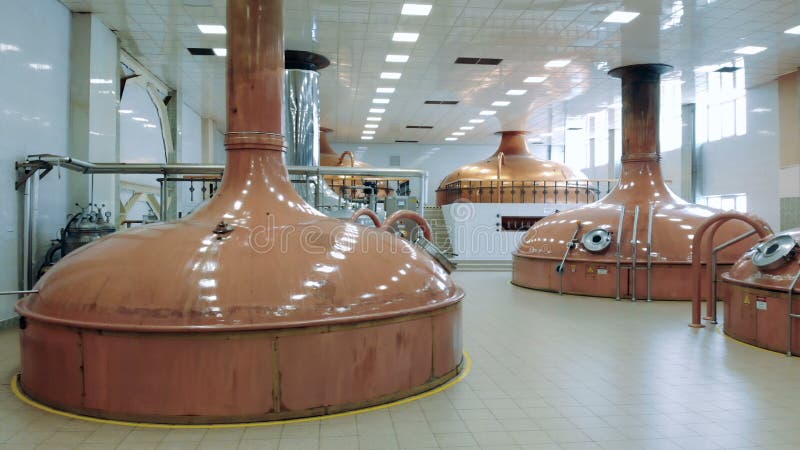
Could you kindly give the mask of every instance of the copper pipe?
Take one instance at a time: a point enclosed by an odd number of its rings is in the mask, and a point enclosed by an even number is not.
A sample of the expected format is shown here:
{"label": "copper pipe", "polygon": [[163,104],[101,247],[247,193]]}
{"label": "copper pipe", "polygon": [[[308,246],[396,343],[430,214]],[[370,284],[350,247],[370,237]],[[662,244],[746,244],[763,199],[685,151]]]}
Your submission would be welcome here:
{"label": "copper pipe", "polygon": [[712,320],[712,315],[715,311],[713,305],[716,299],[713,299],[711,293],[714,291],[710,289],[711,285],[715,282],[714,277],[714,268],[710,257],[713,251],[714,245],[713,237],[715,236],[717,231],[725,222],[723,221],[719,221],[710,226],[707,230],[711,238],[705,240],[702,245],[702,254],[706,259],[706,276],[709,281],[709,291],[706,304],[706,314],[703,320]]}
{"label": "copper pipe", "polygon": [[375,226],[376,227],[381,227],[380,219],[376,213],[372,210],[368,208],[362,208],[357,211],[351,216],[350,221],[357,223],[359,218],[362,216],[366,216],[370,218]]}
{"label": "copper pipe", "polygon": [[498,192],[497,202],[500,203],[502,202],[501,192],[502,188],[502,166],[504,161],[505,155],[503,152],[496,152],[497,158],[497,175],[498,185],[497,194]]}
{"label": "copper pipe", "polygon": [[391,215],[380,228],[386,230],[390,229],[401,220],[406,219],[414,221],[419,225],[423,232],[424,236],[427,240],[432,241],[432,234],[428,223],[422,216],[415,212],[408,210],[400,210]]}
{"label": "copper pipe", "polygon": [[355,167],[355,159],[354,155],[352,151],[347,150],[342,153],[339,159],[339,166],[343,165],[343,161],[346,156],[349,157],[350,163],[350,167]]}
{"label": "copper pipe", "polygon": [[[749,224],[758,234],[761,239],[773,233],[769,225],[761,219],[753,215],[734,212],[722,212],[712,216],[702,223],[695,231],[692,243],[691,262],[692,260],[691,273],[692,307],[692,321],[689,326],[695,328],[700,328],[706,326],[701,323],[701,269],[702,265],[701,260],[703,249],[701,245],[705,232],[717,223],[722,223],[736,219]],[[708,238],[708,240],[713,242],[714,234],[718,229],[714,228]]]}

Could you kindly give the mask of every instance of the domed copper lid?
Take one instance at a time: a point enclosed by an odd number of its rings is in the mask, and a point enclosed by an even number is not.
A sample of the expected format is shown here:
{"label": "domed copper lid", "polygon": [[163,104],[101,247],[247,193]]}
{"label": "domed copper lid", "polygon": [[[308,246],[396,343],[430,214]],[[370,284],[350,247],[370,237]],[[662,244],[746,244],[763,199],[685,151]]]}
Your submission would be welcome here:
{"label": "domed copper lid", "polygon": [[[737,285],[786,292],[800,272],[800,227],[775,234],[763,239],[743,255],[728,272],[722,275],[724,280]],[[795,283],[793,292],[800,293],[800,283]]]}
{"label": "domed copper lid", "polygon": [[[517,180],[562,181],[581,179],[587,178],[582,173],[558,162],[542,159],[534,155],[528,148],[525,136],[528,132],[522,131],[502,131],[500,144],[497,150],[487,159],[462,166],[445,177],[440,184],[439,189],[445,188],[448,184],[461,180],[492,180],[513,181]],[[502,161],[498,161],[502,154]]]}

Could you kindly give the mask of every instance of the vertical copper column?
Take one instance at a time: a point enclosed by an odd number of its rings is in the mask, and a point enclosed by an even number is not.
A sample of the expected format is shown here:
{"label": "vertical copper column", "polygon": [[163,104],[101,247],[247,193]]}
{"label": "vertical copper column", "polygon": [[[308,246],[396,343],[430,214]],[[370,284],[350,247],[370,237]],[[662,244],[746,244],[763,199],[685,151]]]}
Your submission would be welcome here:
{"label": "vertical copper column", "polygon": [[245,148],[283,151],[282,114],[273,113],[283,109],[282,95],[284,88],[284,61],[282,10],[282,0],[229,0],[228,5],[227,23],[228,35],[227,80],[227,107],[228,133],[226,137],[226,150],[232,150]]}
{"label": "vertical copper column", "polygon": [[622,145],[623,151],[622,160],[623,164],[627,161],[656,161],[660,160],[659,139],[660,93],[660,75],[673,69],[670,65],[658,64],[640,64],[620,67],[610,71],[608,75],[621,79],[622,103]]}

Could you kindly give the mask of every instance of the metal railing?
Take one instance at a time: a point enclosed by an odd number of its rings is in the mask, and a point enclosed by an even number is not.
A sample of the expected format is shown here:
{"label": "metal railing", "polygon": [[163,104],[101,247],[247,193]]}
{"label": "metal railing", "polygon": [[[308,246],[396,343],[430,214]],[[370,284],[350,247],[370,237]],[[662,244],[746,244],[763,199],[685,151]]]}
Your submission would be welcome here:
{"label": "metal railing", "polygon": [[441,204],[447,204],[462,200],[468,200],[475,203],[541,203],[584,204],[596,201],[610,192],[616,184],[616,180],[606,179],[553,181],[541,180],[518,180],[510,181],[490,180],[460,180],[452,182],[437,190],[437,196],[445,201]]}

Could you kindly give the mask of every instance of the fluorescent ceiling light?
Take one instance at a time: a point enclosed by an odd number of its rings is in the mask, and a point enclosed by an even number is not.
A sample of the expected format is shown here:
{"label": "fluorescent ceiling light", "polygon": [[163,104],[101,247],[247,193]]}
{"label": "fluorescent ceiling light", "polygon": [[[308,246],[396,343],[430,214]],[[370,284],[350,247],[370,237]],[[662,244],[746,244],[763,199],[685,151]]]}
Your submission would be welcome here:
{"label": "fluorescent ceiling light", "polygon": [[91,78],[90,80],[90,84],[112,84],[113,82],[113,80],[109,79],[95,78]]}
{"label": "fluorescent ceiling light", "polygon": [[404,63],[408,61],[409,59],[409,55],[389,54],[386,57],[385,61],[387,62]]}
{"label": "fluorescent ceiling light", "polygon": [[130,114],[134,111],[133,110],[127,109],[122,109],[118,111],[120,115],[121,114]]}
{"label": "fluorescent ceiling light", "polygon": [[527,91],[528,90],[515,89],[511,89],[513,90],[508,90],[506,93],[506,95],[513,96],[519,96],[524,95]]}
{"label": "fluorescent ceiling light", "polygon": [[383,72],[379,75],[381,79],[389,79],[396,80],[401,78],[402,74],[398,72]]}
{"label": "fluorescent ceiling light", "polygon": [[490,116],[496,114],[496,111],[490,110],[484,110],[480,112],[479,115],[486,116]]}
{"label": "fluorescent ceiling light", "polygon": [[362,140],[372,140],[373,138],[373,136],[369,136],[363,135],[361,137]]}
{"label": "fluorescent ceiling light", "polygon": [[510,103],[510,101],[495,101],[490,105],[493,106],[501,107],[508,106]]}
{"label": "fluorescent ceiling light", "polygon": [[380,87],[376,89],[376,93],[385,93],[390,94],[395,92],[395,88],[391,87]]}
{"label": "fluorescent ceiling light", "polygon": [[482,123],[486,120],[483,119],[473,119],[469,120],[469,123],[473,123],[477,124]]}
{"label": "fluorescent ceiling light", "polygon": [[385,112],[386,111],[385,108],[370,108],[369,111],[369,113],[377,114],[381,114]]}
{"label": "fluorescent ceiling light", "polygon": [[546,80],[548,76],[531,76],[524,79],[525,84],[526,83],[540,83]]}
{"label": "fluorescent ceiling light", "polygon": [[416,42],[419,36],[419,33],[407,33],[395,32],[393,35],[392,40],[398,42]]}
{"label": "fluorescent ceiling light", "polygon": [[36,63],[29,63],[28,66],[36,71],[47,70],[52,70],[52,66],[50,64]]}
{"label": "fluorescent ceiling light", "polygon": [[456,141],[459,139],[455,137],[448,137],[444,139],[446,140],[444,141]]}
{"label": "fluorescent ceiling light", "polygon": [[204,34],[226,34],[226,28],[224,25],[202,24],[198,24],[199,31]]}
{"label": "fluorescent ceiling light", "polygon": [[784,31],[784,33],[789,34],[791,34],[800,35],[800,25],[793,27]]}
{"label": "fluorescent ceiling light", "polygon": [[460,127],[460,130],[472,130],[476,127],[472,126],[464,126]]}
{"label": "fluorescent ceiling light", "polygon": [[374,98],[372,101],[372,103],[377,104],[388,104],[390,101],[390,99],[384,98]]}
{"label": "fluorescent ceiling light", "polygon": [[638,12],[624,11],[614,11],[605,18],[602,22],[613,23],[629,23],[641,14]]}
{"label": "fluorescent ceiling light", "polygon": [[433,5],[427,4],[423,4],[405,3],[402,8],[401,13],[403,15],[428,16],[430,13]]}
{"label": "fluorescent ceiling light", "polygon": [[132,120],[140,122],[149,122],[149,120],[145,118],[139,117],[133,117]]}
{"label": "fluorescent ceiling light", "polygon": [[561,68],[571,63],[571,60],[565,59],[558,59],[556,60],[552,60],[546,63],[545,66],[547,68]]}
{"label": "fluorescent ceiling light", "polygon": [[454,133],[450,133],[454,136],[463,136],[466,134],[463,132],[452,132]]}
{"label": "fluorescent ceiling light", "polygon": [[738,54],[749,55],[754,55],[759,53],[762,52],[767,49],[767,47],[753,46],[746,46],[735,50],[734,53]]}
{"label": "fluorescent ceiling light", "polygon": [[383,119],[380,117],[367,117],[365,120],[375,122],[380,121]]}
{"label": "fluorescent ceiling light", "polygon": [[227,56],[227,49],[225,48],[213,48],[213,51],[216,56],[218,56],[222,57]]}
{"label": "fluorescent ceiling light", "polygon": [[364,127],[370,129],[374,129],[378,128],[378,124],[365,124]]}
{"label": "fluorescent ceiling light", "polygon": [[148,124],[144,124],[143,127],[148,128],[156,128],[156,125],[154,124],[146,123]]}
{"label": "fluorescent ceiling light", "polygon": [[377,132],[373,130],[364,130],[363,129],[362,134],[367,135],[373,135]]}

